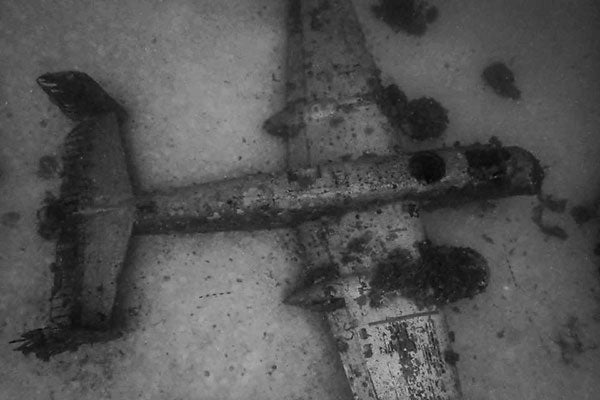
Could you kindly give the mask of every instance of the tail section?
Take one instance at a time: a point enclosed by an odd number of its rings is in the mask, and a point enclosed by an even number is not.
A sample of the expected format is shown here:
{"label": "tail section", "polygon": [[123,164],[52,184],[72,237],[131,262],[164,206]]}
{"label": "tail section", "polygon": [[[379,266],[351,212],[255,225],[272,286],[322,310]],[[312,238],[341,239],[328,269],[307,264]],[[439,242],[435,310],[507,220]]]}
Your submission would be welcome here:
{"label": "tail section", "polygon": [[52,214],[56,219],[58,237],[56,248],[56,261],[51,266],[54,278],[51,296],[51,312],[48,326],[25,333],[17,342],[21,343],[17,349],[26,353],[32,352],[43,359],[60,352],[76,348],[81,344],[104,340],[115,335],[110,330],[110,318],[116,295],[117,280],[125,258],[134,218],[133,195],[121,134],[120,125],[125,116],[124,110],[89,76],[80,72],[68,71],[42,75],[37,81],[53,102],[71,119],[80,123],[67,135],[63,160],[63,177],[59,197],[51,202]]}

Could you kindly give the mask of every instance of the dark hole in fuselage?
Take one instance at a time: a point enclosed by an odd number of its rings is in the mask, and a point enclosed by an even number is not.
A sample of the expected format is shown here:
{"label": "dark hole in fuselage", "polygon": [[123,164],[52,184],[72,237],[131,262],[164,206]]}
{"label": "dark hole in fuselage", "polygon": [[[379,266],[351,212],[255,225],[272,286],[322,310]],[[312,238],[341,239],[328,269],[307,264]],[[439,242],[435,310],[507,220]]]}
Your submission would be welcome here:
{"label": "dark hole in fuselage", "polygon": [[507,150],[500,148],[490,148],[486,149],[473,149],[465,152],[469,168],[469,173],[474,179],[491,181],[501,179],[506,176],[506,161],[510,158],[510,154]]}
{"label": "dark hole in fuselage", "polygon": [[424,151],[415,154],[410,158],[408,168],[411,175],[419,181],[426,184],[434,183],[442,179],[446,173],[445,161],[440,156],[433,152]]}

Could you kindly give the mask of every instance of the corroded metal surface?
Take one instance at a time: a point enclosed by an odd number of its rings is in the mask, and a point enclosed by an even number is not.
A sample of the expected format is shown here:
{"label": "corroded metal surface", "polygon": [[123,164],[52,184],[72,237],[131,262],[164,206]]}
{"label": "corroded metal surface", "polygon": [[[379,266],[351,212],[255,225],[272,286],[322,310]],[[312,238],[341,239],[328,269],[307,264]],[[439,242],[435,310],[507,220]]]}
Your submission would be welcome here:
{"label": "corroded metal surface", "polygon": [[[419,227],[419,217],[406,211],[406,204],[394,203],[385,208],[345,214],[342,218],[316,221],[302,226],[300,239],[303,244],[306,261],[315,265],[335,266],[337,278],[321,280],[313,289],[324,290],[326,295],[344,301],[330,301],[321,311],[328,311],[327,317],[339,351],[355,399],[460,399],[460,389],[454,366],[448,363],[445,357],[451,350],[444,318],[435,307],[420,309],[413,301],[403,298],[399,293],[389,293],[376,307],[371,304],[369,279],[370,271],[384,255],[397,248],[408,249],[418,258],[417,244],[426,237]],[[296,299],[298,306],[307,299]]]}
{"label": "corroded metal surface", "polygon": [[[400,141],[375,102],[379,88],[379,73],[368,51],[351,2],[308,0],[300,2],[292,12],[297,12],[303,22],[305,74],[300,76],[295,69],[288,78],[296,81],[289,86],[304,85],[304,101],[292,121],[301,121],[300,129],[295,129],[288,141],[289,165],[293,167],[307,167],[334,162],[347,158],[356,159],[365,154],[389,155]],[[327,315],[354,398],[359,399],[400,399],[399,392],[406,392],[414,381],[394,378],[401,377],[403,365],[409,367],[404,359],[379,360],[378,348],[366,342],[370,336],[359,336],[369,327],[368,318],[374,318],[359,273],[372,268],[377,259],[394,248],[401,247],[416,254],[416,243],[424,239],[424,233],[419,219],[406,212],[402,203],[388,203],[335,218],[301,224],[297,229],[307,268],[317,272],[336,268],[335,274],[348,279],[341,279],[340,295],[346,307],[339,307],[339,301]],[[458,398],[458,380],[454,368],[449,365],[441,376],[431,376],[426,367],[414,371],[415,379],[424,382],[435,380],[449,382],[447,390],[430,390],[425,394],[430,398],[449,399]],[[411,304],[397,297],[401,304],[383,306],[382,310],[395,317],[411,315]],[[433,183],[442,185],[441,180],[424,184],[410,174],[407,159],[401,176],[423,188]],[[379,366],[388,368],[390,372],[377,376],[381,372]],[[446,333],[435,330],[430,333],[435,337]],[[423,366],[429,365],[426,359],[419,359]],[[378,337],[374,331],[370,337]],[[437,359],[444,365],[444,359]]]}
{"label": "corroded metal surface", "polygon": [[[536,159],[529,153],[516,147],[502,148],[480,145],[462,148],[449,148],[432,151],[386,156],[369,156],[350,161],[325,164],[278,174],[255,174],[232,179],[142,195],[136,199],[137,209],[135,232],[139,234],[181,232],[205,232],[238,229],[248,230],[290,226],[328,214],[340,215],[352,210],[359,210],[376,205],[381,208],[388,203],[403,200],[412,200],[433,206],[443,205],[446,194],[454,199],[468,199],[476,194],[487,197],[536,193],[539,187],[539,166]],[[494,171],[492,175],[470,161],[468,156],[474,152],[501,152],[506,158],[497,164],[485,167]],[[398,218],[395,211],[387,220],[388,224]],[[430,172],[436,167],[436,175]],[[431,167],[432,158],[436,164]]]}
{"label": "corroded metal surface", "polygon": [[[339,348],[358,348],[359,352],[347,351],[340,353],[355,393],[358,386],[369,388],[368,397],[356,397],[358,398],[389,399],[460,399],[460,389],[454,366],[447,361],[446,354],[452,354],[447,328],[443,315],[434,307],[426,309],[418,309],[413,302],[398,296],[376,309],[371,308],[368,303],[364,303],[366,294],[370,289],[367,282],[357,277],[345,281],[346,286],[343,290],[347,299],[347,305],[345,309],[336,310],[329,315],[329,320]],[[348,316],[352,317],[351,324],[347,324]],[[361,369],[365,369],[361,375],[357,374]]]}

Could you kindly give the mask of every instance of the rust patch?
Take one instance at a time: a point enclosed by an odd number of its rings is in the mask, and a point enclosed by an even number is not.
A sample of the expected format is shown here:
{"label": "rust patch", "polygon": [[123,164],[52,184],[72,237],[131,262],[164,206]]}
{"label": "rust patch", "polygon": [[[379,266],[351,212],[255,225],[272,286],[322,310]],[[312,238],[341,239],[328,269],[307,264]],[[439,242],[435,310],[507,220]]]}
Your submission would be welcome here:
{"label": "rust patch", "polygon": [[387,326],[390,336],[385,349],[383,349],[384,353],[389,354],[397,353],[399,358],[403,374],[409,382],[413,377],[414,379],[415,371],[412,366],[412,354],[417,351],[415,340],[408,332],[407,326],[406,322],[397,322]]}

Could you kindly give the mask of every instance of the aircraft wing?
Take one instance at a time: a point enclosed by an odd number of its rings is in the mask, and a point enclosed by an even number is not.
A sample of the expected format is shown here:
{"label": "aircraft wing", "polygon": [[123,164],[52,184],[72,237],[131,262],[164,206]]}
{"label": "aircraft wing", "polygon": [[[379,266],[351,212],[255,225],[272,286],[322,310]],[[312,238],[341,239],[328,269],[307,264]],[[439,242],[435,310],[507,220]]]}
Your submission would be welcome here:
{"label": "aircraft wing", "polygon": [[[327,313],[332,333],[336,339],[341,359],[355,398],[408,399],[419,393],[423,398],[454,399],[460,396],[456,369],[444,360],[444,353],[450,348],[443,316],[435,309],[419,310],[412,302],[403,298],[386,299],[381,307],[371,307],[367,296],[368,284],[354,274],[369,270],[394,249],[404,249],[417,257],[417,243],[425,239],[423,228],[411,205],[396,203],[305,223],[297,227],[298,239],[303,250],[307,276],[335,274],[342,276],[353,276],[342,289],[356,301],[346,301],[346,307]],[[287,71],[287,108],[266,123],[266,128],[288,137],[288,168],[301,168],[374,154],[381,155],[392,153],[400,139],[376,103],[382,91],[378,69],[366,47],[365,40],[350,0],[291,0]]]}

